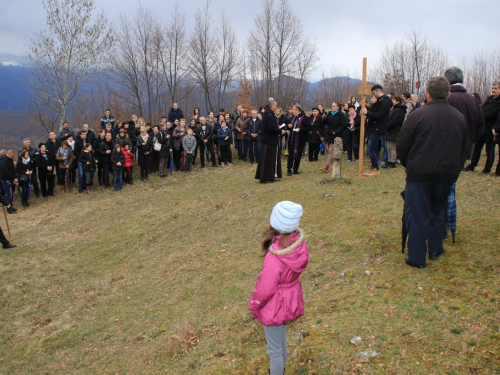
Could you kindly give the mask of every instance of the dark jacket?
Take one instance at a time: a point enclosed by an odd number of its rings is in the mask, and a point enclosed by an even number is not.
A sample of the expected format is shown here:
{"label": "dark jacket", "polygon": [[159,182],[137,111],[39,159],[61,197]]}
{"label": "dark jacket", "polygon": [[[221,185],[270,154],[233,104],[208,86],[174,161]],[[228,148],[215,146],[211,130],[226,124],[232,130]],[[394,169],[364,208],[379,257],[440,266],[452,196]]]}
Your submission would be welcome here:
{"label": "dark jacket", "polygon": [[[258,118],[255,119],[255,122],[253,118],[249,118],[247,121],[245,129],[247,134],[247,138],[251,140],[256,140],[260,138],[261,128],[261,120]],[[251,134],[256,132],[257,136],[258,137],[252,137]]]}
{"label": "dark jacket", "polygon": [[60,146],[60,141],[56,138],[54,142],[51,141],[49,137],[45,143],[47,151],[48,152],[52,155],[55,164],[55,156]]}
{"label": "dark jacket", "polygon": [[450,93],[448,100],[452,106],[461,112],[465,117],[467,125],[467,152],[470,153],[473,144],[482,136],[484,129],[484,116],[480,106],[476,99],[470,95],[462,85],[456,84],[450,86]]}
{"label": "dark jacket", "polygon": [[321,133],[323,137],[327,143],[334,143],[336,137],[342,138],[346,130],[349,125],[348,117],[342,112],[339,109],[335,115],[332,115],[332,111],[328,112],[327,117],[323,119],[323,129]]}
{"label": "dark jacket", "polygon": [[390,114],[389,123],[387,131],[387,141],[391,141],[395,142],[403,124],[406,115],[407,109],[406,105],[400,104],[396,104]]}
{"label": "dark jacket", "polygon": [[132,142],[128,134],[124,134],[124,136],[122,137],[118,135],[116,136],[115,141],[115,145],[116,143],[118,144],[123,148],[124,146],[128,144],[131,149],[133,147]]}
{"label": "dark jacket", "polygon": [[136,143],[139,155],[143,155],[147,152],[148,152],[150,153],[153,148],[153,137],[149,135],[147,140],[145,143],[141,135],[139,135],[136,139]]}
{"label": "dark jacket", "polygon": [[[223,146],[224,145],[230,145],[232,141],[232,131],[227,126],[225,130],[221,128],[218,130],[217,135],[219,145]],[[223,138],[228,137],[227,141]]]}
{"label": "dark jacket", "polygon": [[467,156],[466,149],[466,138],[467,128],[464,116],[446,100],[432,100],[426,105],[412,112],[407,118],[397,138],[397,153],[402,165],[406,167],[407,181],[412,182],[444,182],[451,183],[456,182]]}
{"label": "dark jacket", "polygon": [[[45,154],[43,154],[40,152],[37,153],[35,159],[36,164],[38,169],[38,176],[42,175],[46,175],[50,173],[53,173],[53,168],[55,164],[55,155],[51,155],[53,154],[47,150]],[[51,167],[52,167],[51,171],[50,171],[46,168]]]}
{"label": "dark jacket", "polygon": [[196,136],[200,142],[200,144],[206,144],[202,141],[207,140],[207,144],[212,142],[213,140],[213,136],[214,136],[212,127],[210,125],[206,124],[205,126],[205,130],[203,130],[201,124],[198,128],[197,126]]}
{"label": "dark jacket", "polygon": [[[291,130],[290,131],[288,146],[291,147],[294,145],[296,137],[299,136],[299,148],[303,147],[307,141],[308,136],[311,129],[311,121],[309,117],[302,111],[298,116],[294,116],[291,123],[292,127],[287,129]],[[300,128],[298,132],[292,130],[298,126],[298,121],[301,121]]]}
{"label": "dark jacket", "polygon": [[[38,149],[34,147],[30,147],[30,148],[28,151],[28,153],[32,163],[35,165],[36,165],[35,162],[36,154],[38,153]],[[24,148],[20,148],[18,152],[18,161],[22,161],[21,160],[20,152],[26,148],[22,147]]]}
{"label": "dark jacket", "polygon": [[[91,129],[90,128],[86,134],[86,142],[92,144],[94,144],[96,137],[96,136],[93,130]],[[76,135],[76,139],[81,139],[81,134],[83,131],[84,130],[79,130]]]}
{"label": "dark jacket", "polygon": [[108,117],[107,118],[105,114],[101,119],[101,124],[100,124],[102,129],[105,129],[107,124],[111,124],[111,128],[113,129],[115,124],[115,120],[113,116],[111,115]]}
{"label": "dark jacket", "polygon": [[[111,155],[112,169],[114,170],[118,170],[123,168],[123,165],[125,161],[125,158],[122,152],[116,152],[114,149]],[[117,164],[120,163],[120,165]]]}
{"label": "dark jacket", "polygon": [[[101,160],[103,164],[107,164],[111,163],[111,155],[113,152],[114,146],[115,144],[113,140],[109,141],[109,142],[105,140],[101,142],[99,152],[101,156]],[[108,149],[112,153],[107,153]]]}
{"label": "dark jacket", "polygon": [[7,157],[6,155],[2,155],[0,158],[0,180],[8,180],[12,181],[17,178],[13,159]]}
{"label": "dark jacket", "polygon": [[484,130],[484,134],[491,134],[492,128],[497,122],[498,115],[500,111],[500,95],[496,98],[490,96],[486,99],[482,106],[482,110],[484,115],[485,125]]}
{"label": "dark jacket", "polygon": [[500,112],[499,112],[496,124],[493,127],[493,128],[498,135],[497,135],[495,139],[496,143],[500,144]]}
{"label": "dark jacket", "polygon": [[98,136],[95,141],[93,145],[93,149],[95,152],[96,157],[99,162],[102,161],[102,156],[100,152],[101,146],[101,145],[105,140],[105,138],[100,138],[102,137]]}
{"label": "dark jacket", "polygon": [[174,123],[175,119],[177,119],[180,121],[184,116],[182,111],[180,108],[176,108],[178,109],[171,108],[168,114],[168,122]]}
{"label": "dark jacket", "polygon": [[84,146],[88,143],[85,139],[85,144],[84,141],[82,138],[78,138],[75,140],[74,151],[74,155],[77,160],[84,149]]}
{"label": "dark jacket", "polygon": [[[28,184],[28,180],[24,181],[19,177],[22,175],[26,175],[27,170],[28,171],[33,171],[33,163],[31,159],[30,160],[27,164],[25,164],[20,160],[18,161],[16,165],[16,169],[18,181],[20,186],[27,186]],[[30,179],[31,177],[32,176],[27,177]]]}
{"label": "dark jacket", "polygon": [[59,141],[66,140],[68,135],[70,134],[74,136],[74,132],[68,127],[68,129],[61,129],[58,134],[57,138]]}
{"label": "dark jacket", "polygon": [[389,122],[390,111],[392,107],[392,102],[390,98],[386,95],[382,95],[366,114],[369,120],[367,124],[367,133],[373,133],[377,134],[382,135],[386,134]]}
{"label": "dark jacket", "polygon": [[311,120],[311,129],[308,136],[307,142],[311,144],[320,144],[321,142],[321,134],[323,125],[322,124],[323,120],[321,115],[319,115],[315,118],[311,116],[310,118]]}
{"label": "dark jacket", "polygon": [[95,155],[93,151],[89,153],[84,151],[85,152],[82,152],[78,160],[83,166],[84,173],[85,172],[90,172],[95,171]]}
{"label": "dark jacket", "polygon": [[281,134],[281,130],[278,126],[277,119],[275,115],[271,109],[266,106],[265,111],[262,115],[261,130],[261,143],[264,145],[278,145],[279,135]]}
{"label": "dark jacket", "polygon": [[162,146],[160,153],[160,158],[164,158],[168,157],[170,153],[170,149],[172,148],[172,139],[170,133],[167,131],[163,132],[161,132],[162,134],[162,138],[161,136],[160,142]]}

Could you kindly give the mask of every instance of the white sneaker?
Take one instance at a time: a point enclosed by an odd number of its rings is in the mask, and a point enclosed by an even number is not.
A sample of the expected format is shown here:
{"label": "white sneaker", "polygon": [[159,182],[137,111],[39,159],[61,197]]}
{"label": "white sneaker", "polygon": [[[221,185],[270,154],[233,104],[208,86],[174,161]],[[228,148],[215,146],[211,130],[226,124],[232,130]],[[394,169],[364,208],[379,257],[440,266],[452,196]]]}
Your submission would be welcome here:
{"label": "white sneaker", "polygon": [[225,163],[224,165],[224,162],[221,162],[221,166],[224,167]]}
{"label": "white sneaker", "polygon": [[227,164],[232,166],[233,164],[229,162]]}

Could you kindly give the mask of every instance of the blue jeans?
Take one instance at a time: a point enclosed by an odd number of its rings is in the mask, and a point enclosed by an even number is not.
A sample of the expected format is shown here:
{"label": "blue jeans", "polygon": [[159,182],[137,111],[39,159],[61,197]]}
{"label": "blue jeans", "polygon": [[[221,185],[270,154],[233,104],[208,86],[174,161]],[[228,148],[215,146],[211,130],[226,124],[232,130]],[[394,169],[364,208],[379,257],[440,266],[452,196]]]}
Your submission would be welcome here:
{"label": "blue jeans", "polygon": [[4,190],[4,196],[11,206],[12,208],[12,181],[10,180],[1,180],[2,185]]}
{"label": "blue jeans", "polygon": [[378,148],[379,140],[381,139],[381,135],[374,133],[368,133],[368,154],[371,160],[373,169],[379,169],[378,158]]}
{"label": "blue jeans", "polygon": [[422,265],[426,265],[426,254],[427,250],[431,253],[438,253],[443,251],[443,235],[445,227],[445,211],[447,207],[447,200],[451,187],[451,183],[437,182],[407,182],[405,190],[404,214],[405,224],[408,234],[408,257],[411,262]]}
{"label": "blue jeans", "polygon": [[250,138],[249,143],[249,154],[250,162],[258,161],[258,158],[260,155],[261,142],[260,139],[254,139]]}
{"label": "blue jeans", "polygon": [[78,190],[81,191],[85,188],[85,175],[83,169],[83,164],[80,162],[78,162],[78,184]]}
{"label": "blue jeans", "polygon": [[122,186],[122,169],[113,169],[113,181],[114,189],[121,190]]}

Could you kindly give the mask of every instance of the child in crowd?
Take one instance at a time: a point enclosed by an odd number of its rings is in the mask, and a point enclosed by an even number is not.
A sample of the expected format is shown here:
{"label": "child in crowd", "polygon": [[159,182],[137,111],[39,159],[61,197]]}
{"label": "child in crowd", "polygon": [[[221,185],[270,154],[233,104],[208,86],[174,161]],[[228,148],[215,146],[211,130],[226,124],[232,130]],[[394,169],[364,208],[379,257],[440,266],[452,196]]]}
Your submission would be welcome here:
{"label": "child in crowd", "polygon": [[129,184],[133,184],[132,170],[133,162],[133,153],[130,149],[130,145],[126,143],[122,150],[125,160],[123,164],[123,167],[125,171],[126,176],[125,181],[129,183]]}
{"label": "child in crowd", "polygon": [[307,266],[309,254],[304,232],[299,228],[300,219],[303,214],[302,205],[288,201],[282,201],[274,206],[270,220],[270,225],[263,235],[262,244],[262,254],[265,258],[261,273],[258,278],[254,291],[249,302],[250,311],[264,326],[264,332],[267,345],[267,353],[270,359],[269,373],[272,375],[283,374],[287,356],[287,324],[303,314],[304,306],[302,288],[299,278],[301,273]]}
{"label": "child in crowd", "polygon": [[191,127],[187,129],[187,134],[182,140],[182,145],[184,152],[184,172],[190,172],[192,166],[194,154],[196,150],[197,146],[197,142],[196,138],[193,134],[193,130]]}

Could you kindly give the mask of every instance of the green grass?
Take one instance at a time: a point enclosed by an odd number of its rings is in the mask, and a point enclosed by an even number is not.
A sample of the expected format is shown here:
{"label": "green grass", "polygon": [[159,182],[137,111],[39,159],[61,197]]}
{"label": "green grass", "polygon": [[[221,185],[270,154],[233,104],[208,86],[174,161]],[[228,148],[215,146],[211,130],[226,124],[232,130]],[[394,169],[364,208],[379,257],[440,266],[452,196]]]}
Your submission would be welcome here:
{"label": "green grass", "polygon": [[[121,193],[99,189],[91,196],[74,192],[47,200],[35,199],[29,208],[9,217],[16,249],[0,252],[0,374],[140,374],[159,373],[182,374],[267,374],[268,363],[262,326],[250,315],[247,304],[263,261],[258,255],[260,238],[275,202],[287,199],[303,204],[304,210],[301,226],[305,230],[310,251],[310,264],[302,276],[306,314],[289,325],[288,374],[491,374],[500,373],[499,287],[498,232],[500,216],[495,214],[498,200],[498,180],[478,173],[463,173],[457,184],[458,225],[456,245],[445,241],[447,254],[421,271],[405,266],[400,244],[402,201],[398,193],[404,189],[404,168],[383,171],[378,178],[357,178],[357,164],[343,164],[343,179],[331,181],[319,168],[322,164],[303,161],[302,175],[284,178],[274,184],[260,184],[253,179],[255,167],[241,163],[233,167],[196,169],[190,174],[175,174],[163,180],[151,175],[149,182],[126,186]],[[355,358],[356,353],[370,348],[381,353],[366,364]],[[353,335],[364,339],[357,347],[350,344]],[[299,341],[300,329],[310,334]]]}

